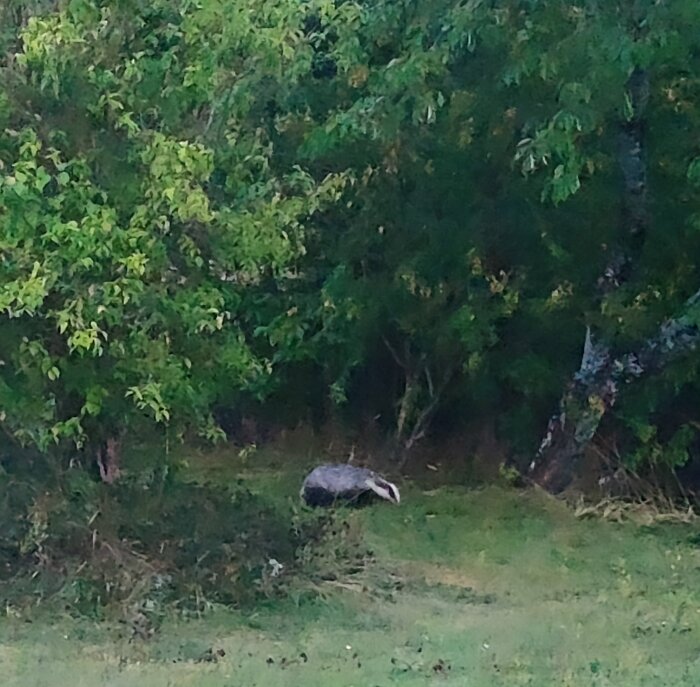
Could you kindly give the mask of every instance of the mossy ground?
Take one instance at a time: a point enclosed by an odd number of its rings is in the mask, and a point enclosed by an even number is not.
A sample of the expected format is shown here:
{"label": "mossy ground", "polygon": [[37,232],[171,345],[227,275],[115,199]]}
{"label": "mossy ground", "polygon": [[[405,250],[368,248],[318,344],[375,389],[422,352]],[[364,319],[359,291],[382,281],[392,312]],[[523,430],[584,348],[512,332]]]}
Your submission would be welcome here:
{"label": "mossy ground", "polygon": [[[185,687],[275,687],[279,686],[330,687],[448,684],[481,687],[517,685],[697,687],[700,683],[700,529],[687,525],[643,526],[577,519],[565,505],[534,492],[484,488],[442,488],[426,491],[411,483],[403,488],[401,507],[381,506],[350,514],[375,554],[375,562],[355,579],[322,583],[316,595],[295,595],[244,611],[215,610],[199,619],[169,619],[150,640],[133,640],[113,625],[63,617],[14,617],[11,608],[0,622],[0,673],[3,685],[22,687]],[[223,453],[216,458],[191,461],[193,479],[243,479],[250,488],[274,495],[282,509],[296,502],[299,482],[308,461],[279,455],[250,457],[244,465]]]}

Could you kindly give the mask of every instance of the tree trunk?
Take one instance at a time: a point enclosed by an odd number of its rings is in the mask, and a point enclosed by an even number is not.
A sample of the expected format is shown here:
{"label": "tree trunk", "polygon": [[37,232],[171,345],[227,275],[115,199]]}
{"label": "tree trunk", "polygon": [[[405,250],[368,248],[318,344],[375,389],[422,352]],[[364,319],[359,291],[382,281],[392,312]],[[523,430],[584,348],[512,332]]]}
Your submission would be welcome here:
{"label": "tree trunk", "polygon": [[120,469],[121,457],[121,448],[120,441],[115,438],[111,438],[106,441],[104,446],[100,446],[97,451],[97,461],[101,479],[105,484],[113,484],[119,477],[121,473]]}
{"label": "tree trunk", "polygon": [[637,379],[646,374],[658,372],[675,360],[697,349],[700,344],[700,289],[687,301],[680,315],[663,323],[654,337],[647,340],[638,351],[624,354],[613,358],[606,347],[594,345],[588,335],[580,369],[563,398],[560,412],[551,419],[538,453],[538,458],[531,464],[531,472],[534,480],[552,493],[558,493],[569,485],[584,450],[595,434],[603,416],[616,402],[621,385]]}
{"label": "tree trunk", "polygon": [[400,356],[388,340],[384,339],[385,345],[404,374],[404,390],[399,402],[394,439],[394,459],[398,464],[400,469],[404,468],[408,460],[411,450],[425,435],[442,398],[442,394],[454,375],[454,369],[447,367],[437,386],[434,385],[429,365],[424,356],[417,360],[412,356],[407,341],[405,346],[404,355]]}
{"label": "tree trunk", "polygon": [[559,412],[550,419],[545,436],[540,445],[537,456],[530,467],[531,475],[536,482],[552,493],[558,493],[568,486],[586,446],[593,437],[606,410],[614,403],[617,393],[617,385],[610,353],[606,344],[595,343],[589,327],[587,334],[580,368],[569,385],[560,402]]}
{"label": "tree trunk", "polygon": [[[609,345],[596,329],[588,326],[580,368],[566,388],[559,405],[559,412],[551,418],[536,457],[529,469],[535,482],[553,493],[558,493],[569,485],[587,445],[595,435],[602,418],[617,398],[619,359],[614,358]],[[627,87],[630,109],[627,120],[621,123],[618,138],[618,161],[624,182],[621,229],[621,239],[598,282],[598,307],[606,295],[617,289],[628,280],[633,261],[632,254],[638,251],[648,227],[647,190],[647,175],[645,155],[644,115],[649,95],[649,76],[647,71],[636,68],[628,78]]]}

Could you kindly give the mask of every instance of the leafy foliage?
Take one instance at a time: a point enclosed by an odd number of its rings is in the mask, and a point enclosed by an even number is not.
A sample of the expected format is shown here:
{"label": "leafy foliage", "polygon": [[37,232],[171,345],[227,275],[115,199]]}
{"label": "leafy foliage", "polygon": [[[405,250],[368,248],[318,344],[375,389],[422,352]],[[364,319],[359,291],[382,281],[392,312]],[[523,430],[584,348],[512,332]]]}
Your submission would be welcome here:
{"label": "leafy foliage", "polygon": [[[218,23],[222,8],[179,13],[168,3],[156,3],[136,14],[130,2],[110,9],[81,1],[49,15],[31,17],[20,32],[20,49],[5,69],[5,101],[9,118],[0,143],[2,226],[2,289],[0,297],[4,331],[1,356],[6,365],[0,392],[5,426],[20,440],[44,448],[69,438],[79,446],[105,429],[114,433],[144,416],[179,429],[193,425],[209,439],[218,435],[208,413],[220,393],[230,387],[261,395],[268,383],[271,365],[269,348],[253,348],[257,308],[246,294],[263,284],[280,289],[296,259],[303,253],[303,219],[311,216],[342,188],[343,176],[330,175],[318,183],[293,164],[278,173],[271,169],[272,144],[252,113],[257,103],[236,97],[241,83],[226,83],[231,57],[243,50],[244,60],[236,66],[243,80],[269,80],[251,66],[266,48],[268,73],[284,71],[292,55],[282,54],[252,26],[240,26],[240,16]],[[23,97],[31,99],[29,113],[19,103]],[[284,27],[285,15],[270,17]],[[260,40],[249,44],[250,31]]]}
{"label": "leafy foliage", "polygon": [[[308,0],[153,2],[74,0],[7,7],[0,40],[5,50],[0,91],[0,309],[2,320],[0,394],[3,428],[16,439],[43,448],[90,443],[153,423],[215,439],[222,435],[211,414],[219,406],[264,403],[270,414],[296,420],[345,405],[350,414],[376,417],[406,450],[432,426],[454,427],[469,417],[498,417],[501,432],[520,453],[531,454],[554,403],[580,356],[585,323],[595,325],[620,351],[638,347],[697,290],[698,157],[692,142],[698,123],[696,2],[581,2],[510,0],[499,2],[383,2]],[[681,361],[646,385],[640,401],[624,396],[617,416],[626,454],[634,461],[683,463],[694,441],[698,365]],[[638,116],[628,86],[635,69],[650,73],[644,118],[652,220],[626,284],[600,299],[596,284],[618,245],[634,241],[624,233],[622,186],[633,174],[618,157],[619,131]]]}

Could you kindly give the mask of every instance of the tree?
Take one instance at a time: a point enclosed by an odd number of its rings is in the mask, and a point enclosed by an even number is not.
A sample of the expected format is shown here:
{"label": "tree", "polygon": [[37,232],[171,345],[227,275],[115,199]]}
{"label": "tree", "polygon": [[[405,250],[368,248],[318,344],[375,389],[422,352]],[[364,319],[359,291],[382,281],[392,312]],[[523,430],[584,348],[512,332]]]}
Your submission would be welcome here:
{"label": "tree", "polygon": [[0,159],[1,286],[0,304],[3,320],[0,391],[3,427],[17,440],[44,448],[69,440],[97,454],[104,480],[112,480],[117,473],[118,439],[126,431],[152,420],[178,433],[189,427],[211,439],[221,432],[211,419],[211,407],[230,386],[263,395],[271,376],[271,348],[254,344],[255,302],[245,295],[261,287],[282,289],[303,249],[304,221],[335,196],[344,181],[341,175],[328,175],[318,183],[294,164],[278,170],[271,169],[272,144],[262,122],[266,87],[290,88],[296,71],[309,67],[303,56],[294,54],[302,17],[295,4],[268,3],[267,10],[253,18],[243,4],[233,13],[222,3],[120,3],[108,8],[89,1],[70,3],[52,13],[30,17],[20,31],[18,52],[7,57],[2,71]]}
{"label": "tree", "polygon": [[[640,285],[635,276],[653,219],[649,209],[648,164],[649,99],[669,97],[674,82],[692,59],[697,41],[686,23],[698,11],[688,3],[667,4],[638,1],[633,3],[609,4],[606,11],[592,5],[580,31],[591,47],[586,63],[587,79],[594,84],[602,73],[618,71],[618,81],[624,79],[617,115],[601,122],[616,132],[617,161],[622,179],[620,228],[606,249],[609,256],[597,284],[597,292],[588,319],[581,366],[561,398],[559,412],[551,418],[546,433],[531,469],[536,481],[555,493],[569,485],[577,465],[594,436],[604,415],[617,401],[621,384],[663,368],[684,353],[694,350],[700,336],[695,304],[698,296],[693,295],[683,307],[680,314],[663,322],[657,333],[637,344],[637,350],[624,353],[619,349],[624,343],[615,341],[605,316],[615,301],[638,292]],[[593,49],[595,37],[603,37],[602,51]],[[660,139],[653,142],[663,150],[664,131]]]}

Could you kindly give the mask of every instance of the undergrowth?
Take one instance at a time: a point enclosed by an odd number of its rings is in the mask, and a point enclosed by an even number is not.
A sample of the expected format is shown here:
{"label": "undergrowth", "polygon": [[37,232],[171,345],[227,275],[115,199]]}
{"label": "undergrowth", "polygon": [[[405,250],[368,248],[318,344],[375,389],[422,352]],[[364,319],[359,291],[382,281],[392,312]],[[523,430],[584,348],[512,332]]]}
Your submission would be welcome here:
{"label": "undergrowth", "polygon": [[26,457],[0,460],[0,525],[5,533],[0,542],[0,600],[7,609],[27,609],[41,604],[98,620],[115,614],[128,622],[137,636],[150,636],[168,612],[198,615],[219,604],[240,608],[262,599],[292,594],[299,597],[321,593],[325,584],[342,584],[365,570],[372,556],[363,544],[360,528],[349,513],[311,512],[290,501],[285,508],[251,492],[241,484],[222,486],[191,481],[175,466],[164,466],[124,476],[116,485],[104,485],[81,466],[60,470],[47,457]]}

